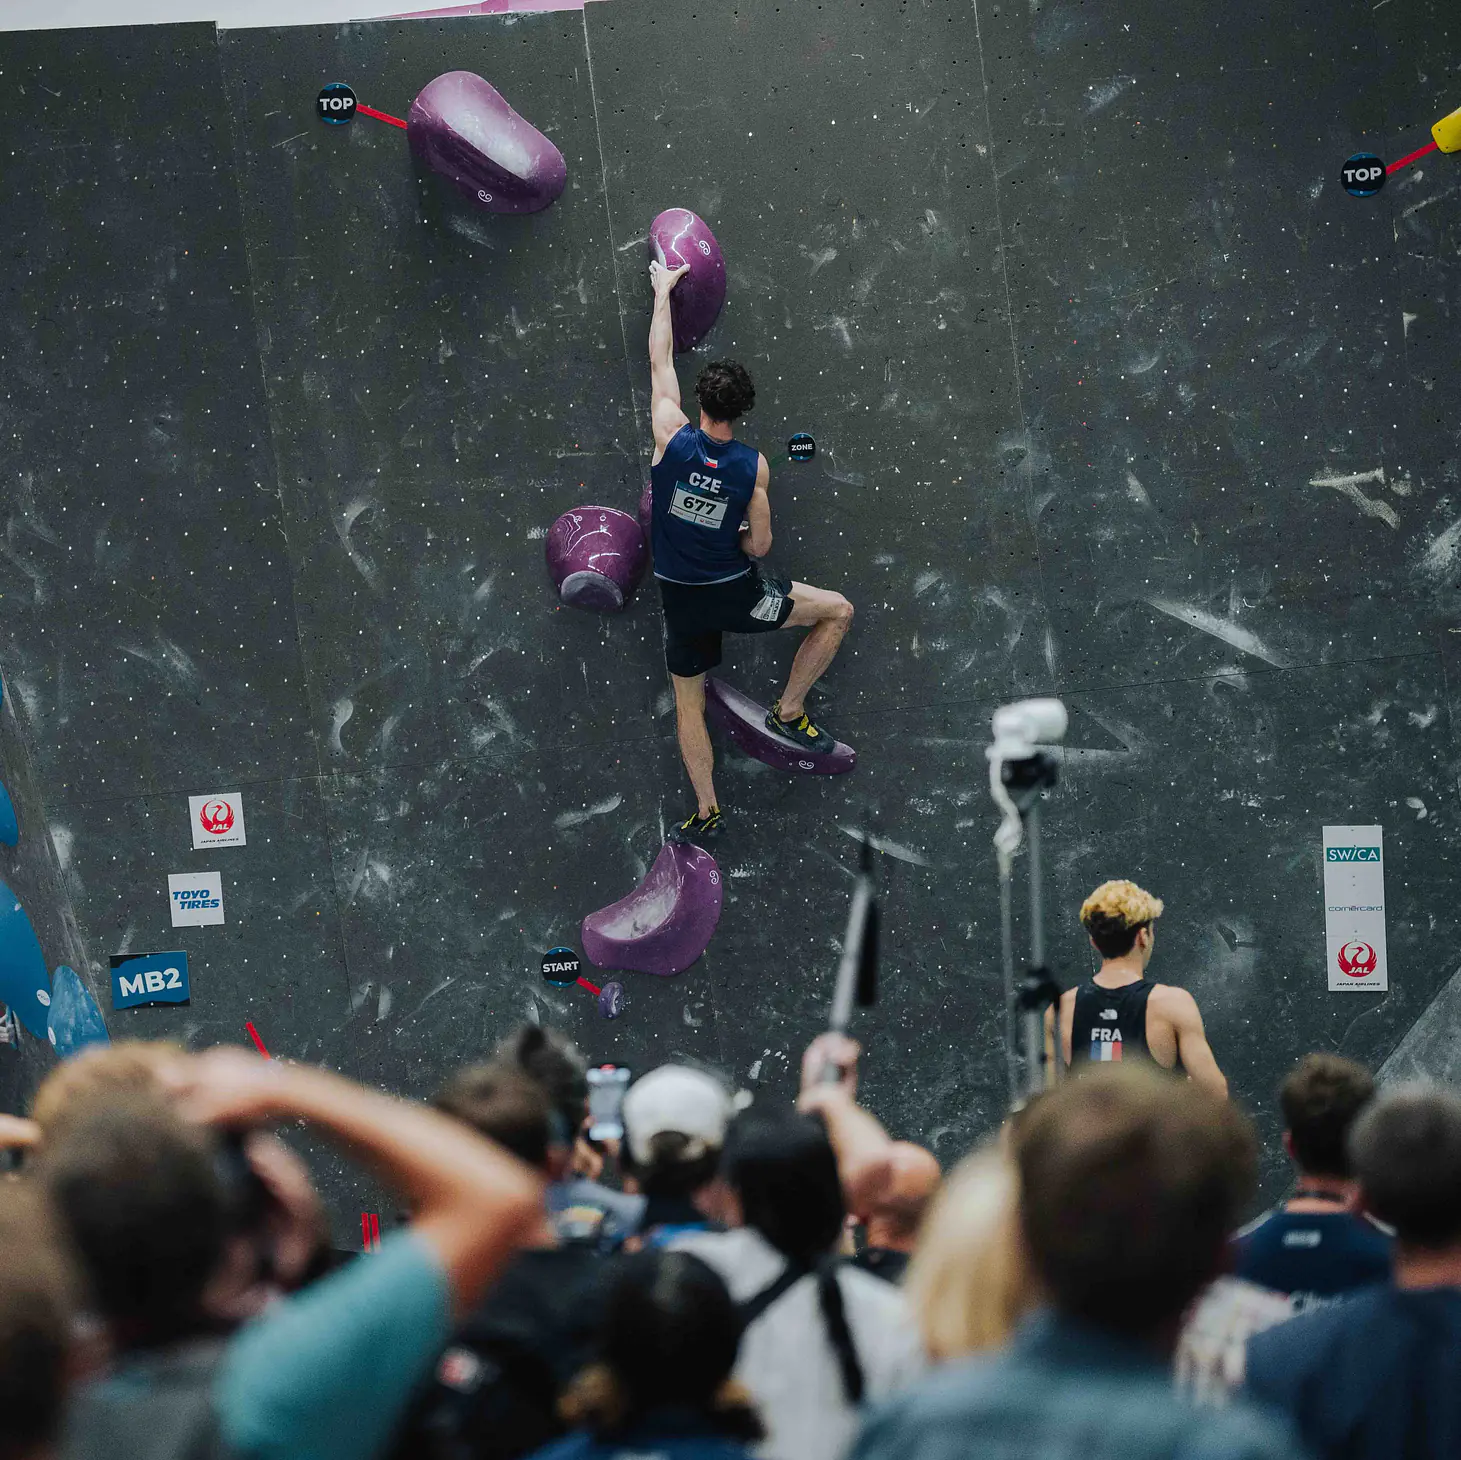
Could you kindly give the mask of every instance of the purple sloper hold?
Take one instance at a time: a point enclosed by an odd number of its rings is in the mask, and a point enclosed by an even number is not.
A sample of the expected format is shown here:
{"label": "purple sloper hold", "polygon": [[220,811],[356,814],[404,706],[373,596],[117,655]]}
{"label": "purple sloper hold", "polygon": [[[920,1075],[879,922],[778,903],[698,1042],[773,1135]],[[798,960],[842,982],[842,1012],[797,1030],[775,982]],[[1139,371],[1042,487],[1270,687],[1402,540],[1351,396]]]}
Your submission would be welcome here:
{"label": "purple sloper hold", "polygon": [[690,843],[665,843],[643,883],[629,896],[584,918],[580,929],[584,955],[598,967],[670,977],[683,971],[701,958],[716,928],[721,911],[723,891],[718,865],[707,851]]}
{"label": "purple sloper hold", "polygon": [[674,348],[677,353],[687,351],[699,343],[714,325],[726,298],[726,271],[720,247],[709,227],[695,214],[684,208],[671,208],[658,215],[650,226],[649,241],[652,258],[672,270],[688,263],[691,271],[678,282],[670,296]]}
{"label": "purple sloper hold", "polygon": [[852,747],[839,741],[828,751],[813,756],[794,743],[773,733],[765,725],[766,709],[738,690],[713,677],[706,676],[706,700],[710,718],[724,729],[743,752],[776,769],[796,774],[835,775],[845,774],[856,768],[856,754]]}
{"label": "purple sloper hold", "polygon": [[619,612],[641,579],[648,560],[648,544],[635,518],[617,509],[590,505],[563,514],[554,522],[547,536],[545,553],[548,568],[562,601],[571,606],[603,612]]}
{"label": "purple sloper hold", "polygon": [[565,160],[555,144],[515,111],[486,80],[468,71],[453,71],[438,77],[419,92],[407,117],[408,141],[413,152],[425,166],[441,174],[481,207],[496,213],[523,214],[538,212],[552,204],[564,190],[567,172]]}

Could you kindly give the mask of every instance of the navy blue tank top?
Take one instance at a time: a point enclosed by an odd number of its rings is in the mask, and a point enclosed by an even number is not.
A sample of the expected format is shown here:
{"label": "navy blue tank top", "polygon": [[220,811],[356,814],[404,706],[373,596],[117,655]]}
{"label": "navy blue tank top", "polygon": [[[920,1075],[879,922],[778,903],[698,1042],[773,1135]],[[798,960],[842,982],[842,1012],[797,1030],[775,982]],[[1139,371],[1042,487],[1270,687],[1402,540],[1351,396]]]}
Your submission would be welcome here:
{"label": "navy blue tank top", "polygon": [[750,572],[751,562],[741,547],[740,528],[755,488],[760,453],[735,440],[719,443],[688,422],[672,437],[661,460],[652,467],[652,543],[655,576],[676,583],[703,585],[729,581]]}

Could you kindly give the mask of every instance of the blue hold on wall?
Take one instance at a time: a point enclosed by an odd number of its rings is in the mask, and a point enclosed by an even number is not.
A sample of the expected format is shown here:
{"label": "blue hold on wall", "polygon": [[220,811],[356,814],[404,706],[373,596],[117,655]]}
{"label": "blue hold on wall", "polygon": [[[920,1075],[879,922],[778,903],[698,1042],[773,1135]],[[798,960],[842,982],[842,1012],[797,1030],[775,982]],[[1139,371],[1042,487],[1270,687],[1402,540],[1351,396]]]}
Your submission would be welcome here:
{"label": "blue hold on wall", "polygon": [[30,919],[14,893],[0,881],[0,1001],[9,1006],[27,1030],[38,1038],[47,1040],[51,997],[46,963]]}
{"label": "blue hold on wall", "polygon": [[18,821],[12,800],[5,785],[0,782],[0,843],[11,848],[17,844],[19,837]]}
{"label": "blue hold on wall", "polygon": [[48,1037],[60,1057],[65,1060],[90,1045],[109,1043],[110,1038],[103,1014],[92,995],[80,978],[70,967],[63,965],[56,969],[51,982],[51,1002],[49,1012]]}

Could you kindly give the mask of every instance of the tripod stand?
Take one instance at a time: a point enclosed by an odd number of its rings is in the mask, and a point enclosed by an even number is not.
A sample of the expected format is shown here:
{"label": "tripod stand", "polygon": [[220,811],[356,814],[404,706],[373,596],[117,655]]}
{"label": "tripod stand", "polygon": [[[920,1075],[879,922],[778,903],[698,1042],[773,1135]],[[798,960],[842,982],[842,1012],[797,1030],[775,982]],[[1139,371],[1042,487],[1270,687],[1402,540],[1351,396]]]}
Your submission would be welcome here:
{"label": "tripod stand", "polygon": [[[1028,700],[997,710],[993,722],[995,741],[989,748],[991,793],[1004,818],[994,837],[999,863],[1002,954],[1006,1018],[1005,1039],[1011,1107],[1017,1109],[1058,1077],[1059,1061],[1048,1059],[1044,1024],[1045,1010],[1057,1001],[1061,992],[1046,965],[1040,799],[1058,780],[1058,757],[1041,743],[1061,740],[1068,720],[1059,700]],[[1029,960],[1023,977],[1016,986],[1013,946],[1013,860],[1022,843],[1029,848]]]}

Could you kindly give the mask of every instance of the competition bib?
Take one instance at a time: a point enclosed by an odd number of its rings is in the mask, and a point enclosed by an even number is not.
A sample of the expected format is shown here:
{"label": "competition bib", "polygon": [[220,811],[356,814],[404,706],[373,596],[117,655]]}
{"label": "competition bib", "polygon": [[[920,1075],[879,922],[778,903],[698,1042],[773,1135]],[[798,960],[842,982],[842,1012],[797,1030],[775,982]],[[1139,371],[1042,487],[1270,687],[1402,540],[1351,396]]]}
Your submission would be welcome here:
{"label": "competition bib", "polygon": [[679,482],[674,489],[669,509],[671,515],[679,519],[712,529],[719,528],[724,522],[728,503],[723,500],[718,501],[690,490],[685,484]]}

